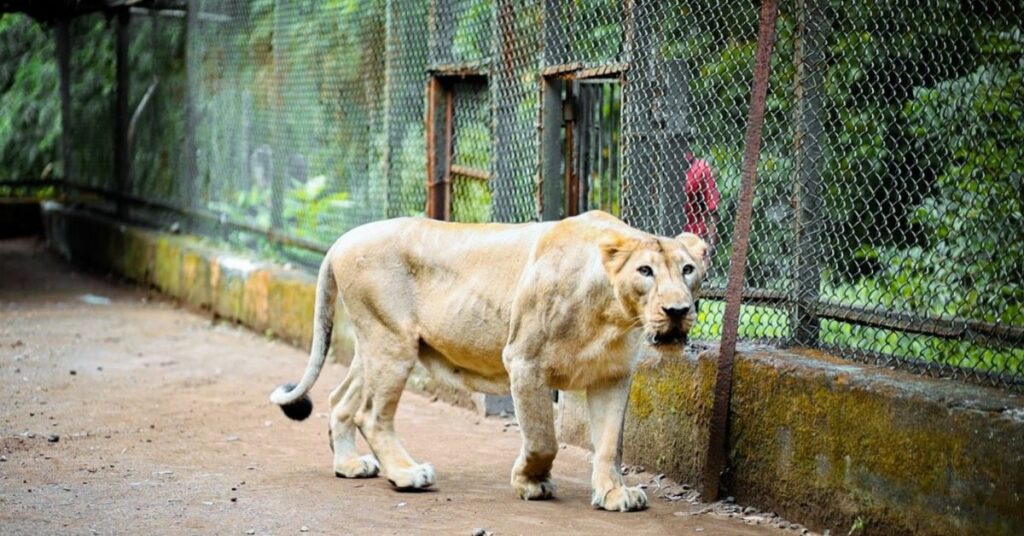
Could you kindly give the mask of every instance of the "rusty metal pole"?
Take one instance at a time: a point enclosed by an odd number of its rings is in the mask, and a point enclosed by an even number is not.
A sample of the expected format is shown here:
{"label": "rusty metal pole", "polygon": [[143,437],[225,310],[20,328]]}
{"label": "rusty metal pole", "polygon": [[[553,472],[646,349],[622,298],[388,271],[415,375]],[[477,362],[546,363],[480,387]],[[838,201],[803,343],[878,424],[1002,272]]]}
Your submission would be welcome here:
{"label": "rusty metal pole", "polygon": [[733,362],[735,354],[747,251],[751,226],[752,208],[755,190],[756,174],[760,151],[762,130],[777,12],[777,0],[762,0],[757,47],[741,174],[741,183],[733,236],[733,247],[728,278],[722,340],[719,352],[707,457],[704,474],[703,493],[705,500],[717,500],[721,476],[726,465],[726,441],[732,379]]}

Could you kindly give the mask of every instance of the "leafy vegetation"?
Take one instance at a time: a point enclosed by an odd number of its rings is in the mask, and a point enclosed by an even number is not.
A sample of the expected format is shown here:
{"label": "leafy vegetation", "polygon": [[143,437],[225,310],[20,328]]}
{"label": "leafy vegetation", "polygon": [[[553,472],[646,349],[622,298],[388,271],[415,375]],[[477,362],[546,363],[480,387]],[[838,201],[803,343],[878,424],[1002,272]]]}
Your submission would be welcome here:
{"label": "leafy vegetation", "polygon": [[55,43],[51,32],[26,16],[18,14],[0,15],[0,121],[0,167],[3,171],[0,178],[21,180],[61,176],[60,153],[61,125],[58,74],[55,59]]}

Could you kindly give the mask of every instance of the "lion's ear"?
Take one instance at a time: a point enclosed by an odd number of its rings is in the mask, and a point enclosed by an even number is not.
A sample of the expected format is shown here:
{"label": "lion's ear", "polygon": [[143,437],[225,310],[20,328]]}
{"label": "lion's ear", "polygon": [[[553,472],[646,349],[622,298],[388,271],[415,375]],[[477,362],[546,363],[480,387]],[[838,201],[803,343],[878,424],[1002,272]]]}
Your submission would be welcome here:
{"label": "lion's ear", "polygon": [[698,235],[684,232],[676,237],[676,240],[680,241],[684,247],[694,260],[703,262],[704,261],[708,246],[706,242],[699,237]]}
{"label": "lion's ear", "polygon": [[602,259],[607,270],[613,274],[618,272],[629,257],[636,245],[636,240],[614,231],[606,231],[601,236],[599,240],[599,246],[602,255]]}

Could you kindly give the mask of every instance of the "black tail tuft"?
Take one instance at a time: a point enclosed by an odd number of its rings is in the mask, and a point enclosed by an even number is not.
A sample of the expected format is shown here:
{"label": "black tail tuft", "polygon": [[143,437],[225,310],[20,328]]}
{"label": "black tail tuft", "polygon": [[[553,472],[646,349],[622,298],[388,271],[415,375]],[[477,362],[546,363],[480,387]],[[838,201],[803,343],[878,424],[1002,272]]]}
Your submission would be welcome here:
{"label": "black tail tuft", "polygon": [[[313,408],[313,403],[310,397],[306,394],[296,401],[290,404],[280,406],[285,415],[292,420],[301,421],[306,419],[311,415]],[[282,387],[289,392],[297,386],[294,384],[286,384]]]}

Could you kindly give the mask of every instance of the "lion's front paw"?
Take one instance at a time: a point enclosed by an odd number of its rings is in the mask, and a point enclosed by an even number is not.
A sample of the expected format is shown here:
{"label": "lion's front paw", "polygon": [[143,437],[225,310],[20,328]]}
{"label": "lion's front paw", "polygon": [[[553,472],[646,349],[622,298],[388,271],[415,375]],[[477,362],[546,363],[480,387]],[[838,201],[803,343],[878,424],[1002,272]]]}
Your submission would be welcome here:
{"label": "lion's front paw", "polygon": [[555,494],[555,483],[548,477],[538,480],[529,479],[521,476],[515,475],[512,480],[512,486],[519,497],[525,500],[545,500],[553,498]]}
{"label": "lion's front paw", "polygon": [[644,491],[638,487],[634,487],[618,486],[605,491],[595,490],[592,499],[592,504],[597,507],[610,511],[618,511],[622,512],[644,510],[647,506],[648,502],[647,497]]}
{"label": "lion's front paw", "polygon": [[388,471],[388,480],[392,485],[401,490],[408,490],[428,488],[436,483],[436,478],[435,471],[432,465],[428,463],[417,464],[407,468],[392,471]]}
{"label": "lion's front paw", "polygon": [[334,467],[335,476],[342,478],[369,478],[377,476],[380,468],[379,463],[373,455],[365,455],[363,456],[350,458],[345,460],[335,460]]}

